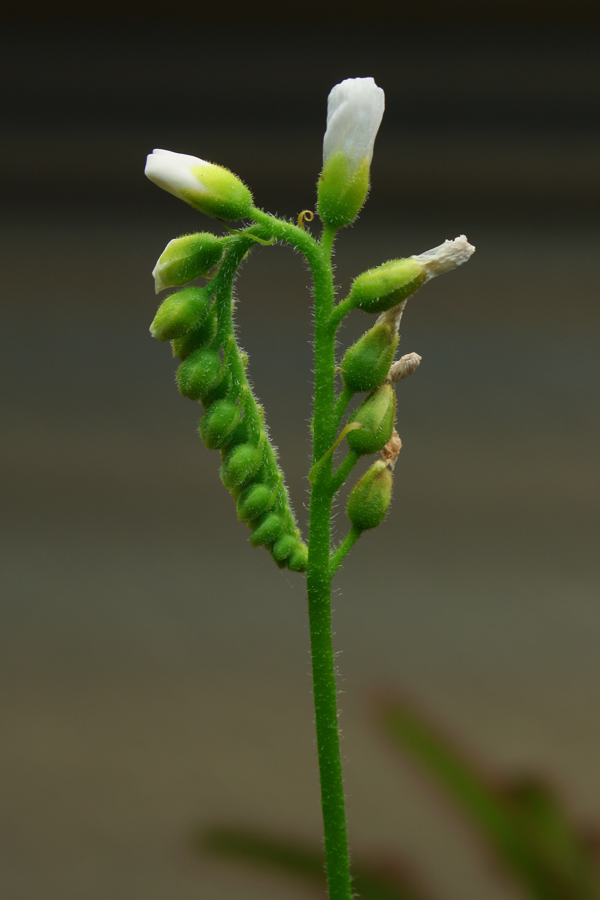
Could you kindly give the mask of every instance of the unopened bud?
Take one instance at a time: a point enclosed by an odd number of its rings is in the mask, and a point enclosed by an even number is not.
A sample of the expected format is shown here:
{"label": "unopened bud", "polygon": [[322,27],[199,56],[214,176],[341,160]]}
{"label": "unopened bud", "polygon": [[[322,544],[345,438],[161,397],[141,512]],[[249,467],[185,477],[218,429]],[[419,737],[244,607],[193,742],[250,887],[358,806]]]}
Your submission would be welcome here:
{"label": "unopened bud", "polygon": [[212,342],[218,330],[218,316],[214,305],[208,312],[207,317],[191,330],[183,335],[183,336],[172,341],[172,348],[173,356],[183,361],[193,352],[208,347]]}
{"label": "unopened bud", "polygon": [[258,524],[249,539],[250,543],[254,546],[258,546],[270,544],[277,540],[283,530],[284,524],[281,516],[276,513],[266,513],[264,517]]}
{"label": "unopened bud", "polygon": [[369,395],[357,409],[350,419],[350,423],[360,423],[363,427],[348,431],[346,439],[350,449],[361,455],[380,452],[392,436],[396,407],[396,394],[390,382],[385,382]]}
{"label": "unopened bud", "polygon": [[298,542],[298,533],[287,533],[280,536],[276,541],[271,549],[271,554],[277,563],[284,563],[291,555],[295,549]]}
{"label": "unopened bud", "polygon": [[296,548],[291,554],[287,561],[287,567],[292,571],[301,572],[306,570],[308,563],[308,549],[305,543],[300,542]]}
{"label": "unopened bud", "polygon": [[166,341],[179,338],[196,327],[206,317],[210,304],[210,292],[205,288],[189,287],[168,296],[160,306],[150,327],[150,332],[153,337],[161,341]]}
{"label": "unopened bud", "polygon": [[217,351],[208,349],[194,351],[182,362],[177,371],[176,376],[179,390],[182,395],[193,400],[201,400],[206,404],[210,398],[214,396],[216,390],[226,378],[228,373],[224,369],[221,359]]}
{"label": "unopened bud", "polygon": [[388,380],[393,384],[411,375],[417,368],[422,360],[421,356],[415,353],[411,353],[403,356],[392,365],[387,376]]}
{"label": "unopened bud", "polygon": [[244,489],[239,496],[237,502],[237,510],[238,518],[242,521],[250,522],[259,518],[270,508],[273,502],[273,493],[271,488],[264,484],[251,484],[248,488]]}
{"label": "unopened bud", "polygon": [[199,433],[207,449],[216,449],[222,447],[226,442],[228,437],[240,420],[241,412],[240,407],[226,398],[213,403],[199,422]]}
{"label": "unopened bud", "polygon": [[155,292],[158,293],[168,287],[185,285],[205,274],[221,260],[225,247],[225,240],[209,233],[198,233],[181,237],[170,241],[161,255],[152,273],[155,280]]}
{"label": "unopened bud", "polygon": [[263,455],[263,445],[261,444],[257,447],[249,443],[240,444],[233,448],[227,456],[220,470],[221,478],[226,488],[233,492],[239,491],[250,482],[260,467]]}
{"label": "unopened bud", "polygon": [[345,353],[341,366],[341,373],[345,386],[354,392],[367,391],[373,390],[382,383],[388,374],[398,341],[398,335],[391,323],[378,323],[368,331],[353,345]]}
{"label": "unopened bud", "polygon": [[361,532],[376,527],[382,523],[387,513],[391,499],[393,477],[390,469],[383,460],[377,460],[367,471],[351,491],[347,505],[347,514],[353,526]]}
{"label": "unopened bud", "polygon": [[160,187],[176,196],[202,212],[220,219],[232,220],[248,216],[253,206],[253,199],[249,190],[243,182],[227,169],[193,156],[160,149],[155,149],[147,158],[145,173],[148,178]]}

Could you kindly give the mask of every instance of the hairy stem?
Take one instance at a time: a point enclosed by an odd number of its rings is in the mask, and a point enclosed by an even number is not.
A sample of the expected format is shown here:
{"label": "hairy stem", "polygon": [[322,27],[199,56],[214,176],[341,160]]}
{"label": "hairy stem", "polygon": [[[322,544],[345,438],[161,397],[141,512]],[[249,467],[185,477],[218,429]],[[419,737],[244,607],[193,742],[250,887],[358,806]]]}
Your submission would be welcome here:
{"label": "hairy stem", "polygon": [[354,394],[348,387],[344,386],[335,403],[335,415],[337,423],[340,422]]}
{"label": "hairy stem", "polygon": [[357,528],[353,527],[339,546],[331,556],[330,569],[331,576],[333,576],[341,564],[343,560],[359,538],[361,533]]}
{"label": "hairy stem", "polygon": [[[307,578],[313,685],[328,886],[329,900],[349,900],[352,896],[344,795],[339,742],[336,676],[331,626],[331,589],[330,558],[332,496],[329,489],[333,462],[329,459],[320,469],[311,490],[310,511],[309,554]],[[334,439],[336,426],[334,409],[335,331],[329,323],[333,306],[333,281],[330,258],[335,231],[325,229],[322,242],[322,252],[327,268],[326,277],[318,277],[314,270],[315,322],[315,395],[313,429],[313,464],[320,460]]]}
{"label": "hairy stem", "polygon": [[331,478],[329,490],[332,497],[337,493],[345,482],[360,457],[355,451],[350,450],[347,455]]}
{"label": "hairy stem", "polygon": [[[339,741],[336,676],[331,623],[331,580],[330,563],[332,495],[330,489],[333,462],[330,456],[319,468],[311,489],[309,524],[309,550],[307,572],[307,585],[314,700],[326,864],[329,900],[351,900],[352,894],[344,794]],[[320,245],[302,229],[255,209],[252,218],[274,237],[291,244],[304,254],[310,266],[313,278],[315,314],[315,361],[313,439],[313,467],[325,455],[335,439],[338,420],[335,413],[335,356],[334,291],[331,258],[335,229],[325,226]]]}

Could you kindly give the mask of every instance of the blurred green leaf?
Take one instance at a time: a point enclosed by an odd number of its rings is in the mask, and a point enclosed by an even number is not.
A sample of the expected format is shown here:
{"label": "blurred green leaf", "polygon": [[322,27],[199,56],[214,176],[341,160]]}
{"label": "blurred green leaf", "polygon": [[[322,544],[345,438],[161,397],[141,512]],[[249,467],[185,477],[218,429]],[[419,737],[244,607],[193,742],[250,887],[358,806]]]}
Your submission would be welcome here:
{"label": "blurred green leaf", "polygon": [[463,755],[422,716],[398,699],[380,708],[379,720],[394,743],[413,758],[458,804],[501,861],[521,882],[535,900],[596,900],[599,895],[592,857],[585,839],[570,821],[561,804],[548,788],[535,779],[524,780],[508,789],[504,788]]}
{"label": "blurred green leaf", "polygon": [[[278,870],[287,874],[324,894],[326,887],[323,852],[319,849],[293,841],[267,835],[250,828],[238,828],[223,826],[204,833],[200,838],[200,848],[205,852],[249,863],[271,870]],[[355,893],[363,900],[432,900],[431,896],[418,889],[408,875],[395,867],[383,865],[377,866],[359,862],[353,865],[354,880],[353,884]]]}

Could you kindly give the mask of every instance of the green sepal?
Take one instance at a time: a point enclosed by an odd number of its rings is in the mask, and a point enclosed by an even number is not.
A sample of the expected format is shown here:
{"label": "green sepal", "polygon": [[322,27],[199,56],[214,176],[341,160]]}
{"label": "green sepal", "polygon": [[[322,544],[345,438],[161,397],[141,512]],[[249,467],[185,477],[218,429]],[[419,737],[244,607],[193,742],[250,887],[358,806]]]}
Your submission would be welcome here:
{"label": "green sepal", "polygon": [[362,428],[348,432],[346,439],[350,449],[361,455],[376,453],[383,449],[391,437],[393,431],[396,407],[396,396],[393,386],[385,382],[367,397],[351,417],[349,421],[362,424]]}
{"label": "green sepal", "polygon": [[211,293],[209,288],[188,287],[174,293],[165,299],[159,308],[150,327],[150,332],[153,337],[161,341],[167,341],[182,337],[204,319],[209,310]]}
{"label": "green sepal", "polygon": [[346,351],[341,366],[341,373],[345,386],[354,392],[371,391],[384,381],[392,363],[399,338],[392,323],[382,322],[377,324],[363,335],[359,340]]}
{"label": "green sepal", "polygon": [[411,258],[393,260],[359,275],[353,282],[349,296],[356,307],[367,313],[381,313],[390,309],[399,304],[418,289],[426,279],[426,271],[422,264]]}
{"label": "green sepal", "polygon": [[388,510],[391,498],[393,475],[387,464],[382,460],[377,460],[367,471],[353,488],[350,494],[347,505],[347,515],[354,528],[362,531],[376,527],[383,522]]}
{"label": "green sepal", "polygon": [[369,190],[369,181],[370,169],[366,156],[361,162],[353,175],[349,175],[347,157],[341,149],[331,155],[323,167],[318,183],[318,214],[324,223],[338,228],[351,224],[364,204]]}
{"label": "green sepal", "polygon": [[192,353],[196,350],[203,349],[211,344],[216,335],[218,327],[218,318],[216,309],[213,306],[208,312],[205,319],[188,332],[181,337],[172,341],[172,348],[173,356],[183,361]]}

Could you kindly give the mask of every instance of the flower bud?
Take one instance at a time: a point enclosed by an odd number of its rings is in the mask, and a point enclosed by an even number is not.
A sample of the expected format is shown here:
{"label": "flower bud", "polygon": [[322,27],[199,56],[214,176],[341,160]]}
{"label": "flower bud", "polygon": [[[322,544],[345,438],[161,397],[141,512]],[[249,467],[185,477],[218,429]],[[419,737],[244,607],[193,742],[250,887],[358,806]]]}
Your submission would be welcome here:
{"label": "flower bud", "polygon": [[267,513],[250,536],[249,540],[253,547],[269,544],[275,541],[279,536],[283,529],[283,522],[280,516],[275,513]]}
{"label": "flower bud", "polygon": [[150,332],[153,337],[161,341],[167,341],[182,337],[200,323],[206,317],[210,304],[210,292],[205,288],[189,287],[168,296],[160,306],[150,327]]}
{"label": "flower bud", "polygon": [[375,138],[382,119],[385,103],[383,90],[377,86],[372,78],[355,78],[345,80],[333,88],[328,97],[327,127],[324,139],[323,156],[324,163],[318,185],[318,212],[324,222],[335,227],[340,227],[350,224],[356,217],[365,202],[369,187],[369,176]]}
{"label": "flower bud", "polygon": [[207,349],[196,351],[186,358],[178,368],[176,376],[179,390],[182,395],[190,399],[206,401],[225,378],[227,373],[223,371],[221,359],[217,351]]}
{"label": "flower bud", "polygon": [[263,444],[256,447],[249,443],[238,445],[231,450],[221,468],[221,478],[226,488],[231,491],[237,491],[246,486],[260,468],[263,454]]}
{"label": "flower bud", "polygon": [[273,502],[273,493],[271,488],[264,484],[252,484],[241,492],[237,501],[237,508],[238,520],[243,521],[250,522],[257,519],[267,511],[271,506]]}
{"label": "flower bud", "polygon": [[384,381],[389,371],[399,338],[392,323],[378,323],[368,331],[353,345],[345,353],[341,366],[341,373],[345,386],[354,392],[371,391]]}
{"label": "flower bud", "polygon": [[298,542],[298,533],[291,534],[287,533],[280,536],[276,541],[271,549],[271,554],[275,561],[279,563],[285,562],[295,549]]}
{"label": "flower bud", "polygon": [[426,272],[422,264],[414,258],[408,258],[390,261],[376,268],[367,271],[358,276],[353,282],[350,293],[356,307],[367,313],[381,313],[399,304],[418,289],[427,279]]}
{"label": "flower bud", "polygon": [[183,361],[195,351],[202,349],[211,344],[217,332],[218,326],[218,318],[216,310],[214,306],[209,311],[205,319],[188,332],[181,337],[172,341],[172,348],[173,356]]}
{"label": "flower bud", "polygon": [[389,382],[385,382],[367,397],[350,418],[350,423],[357,422],[362,424],[362,428],[349,431],[345,437],[351,450],[361,455],[379,452],[389,441],[393,431],[396,406],[396,397],[394,389]]}
{"label": "flower bud", "polygon": [[377,460],[367,471],[354,487],[350,494],[347,505],[347,514],[353,526],[361,532],[376,527],[382,523],[387,513],[391,499],[392,485],[393,478],[391,470],[383,460]]}
{"label": "flower bud", "polygon": [[212,404],[199,423],[199,433],[207,449],[218,449],[226,442],[228,437],[240,420],[240,408],[234,403],[228,400],[219,400]]}
{"label": "flower bud", "polygon": [[154,183],[204,213],[220,219],[232,220],[248,216],[253,206],[253,199],[249,190],[240,179],[224,167],[218,166],[196,157],[160,149],[155,149],[147,158],[145,174]]}
{"label": "flower bud", "polygon": [[292,571],[299,572],[306,571],[308,560],[308,547],[302,542],[300,542],[287,561],[287,567]]}
{"label": "flower bud", "polygon": [[166,288],[188,284],[200,276],[204,275],[220,261],[224,252],[226,239],[219,238],[209,233],[198,233],[181,237],[170,241],[161,255],[152,273],[155,280],[155,290],[157,294]]}

